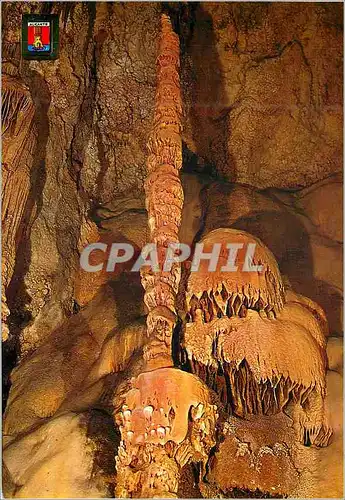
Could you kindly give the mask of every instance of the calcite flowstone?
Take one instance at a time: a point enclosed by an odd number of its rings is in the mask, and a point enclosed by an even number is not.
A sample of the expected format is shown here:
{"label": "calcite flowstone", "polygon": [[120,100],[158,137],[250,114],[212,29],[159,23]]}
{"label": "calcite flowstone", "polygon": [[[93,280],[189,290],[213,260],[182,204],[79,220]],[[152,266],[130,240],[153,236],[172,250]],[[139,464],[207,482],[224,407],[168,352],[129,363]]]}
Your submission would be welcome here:
{"label": "calcite flowstone", "polygon": [[300,444],[296,443],[291,421],[283,412],[273,416],[253,416],[245,421],[232,417],[225,423],[223,441],[219,446],[211,463],[207,480],[214,485],[227,496],[233,488],[248,490],[253,493],[258,490],[273,497],[278,495],[310,498],[315,494],[315,479],[317,460],[317,452],[311,448],[307,448]]}
{"label": "calcite flowstone", "polygon": [[[4,448],[3,457],[8,476],[15,488],[15,498],[100,498],[110,496],[109,484],[104,480],[100,481],[97,477],[95,466],[95,456],[99,451],[96,440],[88,437],[88,428],[91,415],[87,414],[66,413],[41,425],[32,432],[21,439],[11,443]],[[111,425],[108,440],[112,447],[116,446],[116,437],[111,435]],[[109,419],[104,418],[109,425]]]}
{"label": "calcite flowstone", "polygon": [[2,77],[2,170],[2,291],[2,337],[4,341],[8,340],[9,334],[7,318],[10,313],[6,300],[7,290],[12,278],[15,267],[17,249],[24,232],[23,219],[30,216],[31,201],[28,200],[31,188],[31,178],[34,174],[35,153],[37,130],[34,118],[35,114],[35,106],[29,89],[22,80],[4,73]]}
{"label": "calcite flowstone", "polygon": [[317,455],[317,472],[315,476],[315,497],[320,498],[341,498],[343,494],[343,479],[344,475],[343,464],[343,456],[344,452],[343,443],[343,376],[336,372],[329,371],[327,375],[327,389],[326,406],[328,410],[330,424],[332,425],[333,430],[333,434],[331,442],[329,446],[319,451]]}
{"label": "calcite flowstone", "polygon": [[[107,374],[123,369],[134,351],[142,346],[145,340],[141,321],[133,322],[130,331],[126,329],[126,316],[118,314],[116,305],[119,295],[107,284],[85,308],[68,320],[58,329],[33,353],[21,362],[11,375],[12,387],[5,412],[3,427],[6,434],[13,439],[22,433],[30,430],[44,419],[54,416],[61,407],[78,407],[78,399],[83,398],[85,407],[96,403],[102,395],[103,389],[102,384],[91,391],[88,387],[96,383]],[[144,312],[136,307],[136,302],[129,298],[136,288],[127,286],[127,300],[132,307],[127,308],[127,315],[133,319]],[[126,300],[122,292],[124,285],[123,281],[119,286],[123,300]],[[125,326],[120,327],[121,320]],[[111,354],[108,348],[112,347]]]}
{"label": "calcite flowstone", "polygon": [[330,334],[342,336],[342,285],[341,281],[343,265],[342,260],[342,243],[330,238],[320,225],[316,225],[299,203],[309,193],[317,195],[314,205],[310,203],[308,211],[314,210],[314,220],[318,219],[318,199],[322,199],[319,213],[328,214],[328,223],[324,223],[323,227],[334,227],[333,234],[343,232],[339,216],[331,217],[333,210],[333,199],[330,193],[330,186],[336,185],[339,192],[339,175],[335,175],[308,188],[295,192],[287,192],[276,189],[259,190],[247,185],[232,183],[211,183],[202,189],[199,195],[203,214],[203,224],[200,228],[203,236],[212,230],[223,227],[231,227],[246,231],[260,239],[269,248],[276,258],[282,273],[286,276],[295,290],[311,298],[322,306],[326,313],[330,328]]}

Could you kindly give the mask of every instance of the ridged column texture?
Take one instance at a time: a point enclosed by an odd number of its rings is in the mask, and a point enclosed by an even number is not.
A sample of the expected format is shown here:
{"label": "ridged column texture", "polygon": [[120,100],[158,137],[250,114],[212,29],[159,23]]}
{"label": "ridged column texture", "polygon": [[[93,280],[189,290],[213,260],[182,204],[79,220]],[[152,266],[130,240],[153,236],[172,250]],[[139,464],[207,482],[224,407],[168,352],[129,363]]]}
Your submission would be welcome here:
{"label": "ridged column texture", "polygon": [[147,164],[148,176],[145,183],[146,201],[151,241],[157,250],[159,271],[147,266],[142,268],[142,283],[145,290],[144,300],[149,312],[147,319],[147,333],[150,339],[144,353],[146,364],[151,368],[172,366],[171,345],[172,334],[176,322],[175,301],[180,279],[180,263],[174,262],[169,270],[164,270],[164,264],[169,243],[178,243],[178,234],[181,222],[183,202],[183,192],[179,176],[179,171],[182,165],[182,127],[181,123],[182,109],[179,75],[179,39],[173,30],[168,16],[162,14],[162,30],[157,61],[157,86],[153,126],[148,143],[149,154]]}

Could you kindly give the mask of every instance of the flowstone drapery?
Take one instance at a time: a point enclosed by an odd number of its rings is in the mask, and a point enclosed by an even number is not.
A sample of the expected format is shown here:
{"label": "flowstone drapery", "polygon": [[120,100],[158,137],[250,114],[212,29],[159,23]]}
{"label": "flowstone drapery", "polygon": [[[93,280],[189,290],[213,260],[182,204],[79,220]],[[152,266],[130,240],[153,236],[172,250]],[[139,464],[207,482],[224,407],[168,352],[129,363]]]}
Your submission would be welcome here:
{"label": "flowstone drapery", "polygon": [[[191,272],[187,287],[187,306],[189,322],[185,326],[184,345],[194,373],[199,376],[211,387],[220,394],[222,401],[230,412],[245,419],[248,414],[269,415],[281,412],[292,402],[294,406],[294,417],[299,439],[303,444],[327,445],[331,432],[325,418],[324,405],[327,361],[325,348],[324,321],[321,316],[318,320],[311,307],[312,301],[287,301],[280,271],[273,255],[259,240],[242,231],[230,229],[219,229],[209,233],[203,240],[206,250],[216,243],[221,244],[220,258],[214,273],[207,270],[208,262],[197,272]],[[237,270],[220,271],[227,261],[227,244],[241,244],[236,261]],[[256,241],[254,264],[260,265],[262,270],[250,271],[243,266],[245,262],[244,242],[249,245]]]}
{"label": "flowstone drapery", "polygon": [[7,318],[9,314],[6,297],[6,290],[11,280],[14,270],[16,252],[20,238],[21,223],[24,213],[30,189],[30,173],[33,161],[33,153],[35,145],[36,133],[34,123],[35,107],[29,90],[19,78],[4,74],[2,78],[2,326],[2,334],[3,340],[7,340],[8,334]]}

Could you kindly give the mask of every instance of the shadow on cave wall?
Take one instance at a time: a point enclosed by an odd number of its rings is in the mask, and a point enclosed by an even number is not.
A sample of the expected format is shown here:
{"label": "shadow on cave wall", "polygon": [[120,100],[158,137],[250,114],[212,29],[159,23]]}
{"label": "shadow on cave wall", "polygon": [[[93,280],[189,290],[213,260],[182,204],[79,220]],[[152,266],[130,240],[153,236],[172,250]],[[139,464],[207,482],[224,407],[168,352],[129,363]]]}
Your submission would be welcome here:
{"label": "shadow on cave wall", "polygon": [[[229,227],[245,231],[259,238],[270,250],[277,260],[281,273],[287,277],[294,291],[312,299],[322,307],[327,315],[330,333],[342,331],[342,298],[340,293],[333,287],[327,283],[315,277],[315,264],[309,235],[304,226],[294,214],[286,210],[280,211],[253,211],[239,218],[230,224],[226,223],[227,213],[222,213],[217,217],[211,216],[212,223],[207,220],[211,209],[216,212],[217,208],[207,194],[209,187],[205,186],[200,195],[203,209],[201,227],[194,240],[194,244],[209,231],[223,227]],[[229,196],[235,184],[222,182],[224,196]],[[233,214],[229,213],[229,218]]]}
{"label": "shadow on cave wall", "polygon": [[50,92],[44,79],[35,71],[29,71],[29,85],[35,108],[34,122],[37,132],[36,145],[33,154],[33,162],[30,174],[30,188],[21,224],[17,238],[18,250],[16,254],[15,266],[12,278],[7,290],[7,300],[11,312],[8,320],[8,324],[12,341],[11,340],[3,345],[3,409],[7,398],[10,386],[9,375],[16,363],[19,350],[19,332],[31,321],[31,314],[27,309],[31,299],[27,292],[24,280],[29,268],[31,260],[31,252],[30,231],[33,221],[31,216],[38,216],[42,209],[43,202],[42,195],[46,179],[45,159],[47,142],[49,134],[48,112],[51,100]]}
{"label": "shadow on cave wall", "polygon": [[[33,224],[40,214],[43,207],[43,191],[47,180],[46,163],[46,151],[50,130],[48,114],[51,102],[51,95],[46,81],[38,72],[30,68],[28,62],[21,61],[20,42],[12,44],[5,44],[5,49],[2,54],[2,60],[10,60],[12,64],[18,68],[20,77],[29,88],[35,107],[34,124],[36,128],[37,136],[35,147],[33,153],[33,162],[30,172],[30,188],[19,233],[17,237],[18,251],[17,250],[13,276],[7,290],[7,300],[11,312],[8,321],[10,332],[10,340],[2,345],[3,365],[3,409],[4,411],[10,387],[9,374],[16,364],[20,352],[19,339],[20,333],[32,320],[32,314],[28,309],[31,299],[25,284],[25,277],[30,267],[32,256],[30,233]],[[51,13],[53,6],[51,2],[42,2],[40,6],[31,6],[30,12],[46,14]],[[63,26],[66,26],[67,16],[75,9],[73,5],[65,3],[58,9],[62,19]]]}
{"label": "shadow on cave wall", "polygon": [[[226,103],[226,90],[223,80],[221,64],[216,47],[216,37],[212,18],[203,7],[202,3],[198,3],[193,12],[193,29],[190,44],[186,47],[187,67],[182,72],[187,90],[184,90],[184,101],[191,99],[190,118],[192,130],[192,135],[199,161],[199,170],[204,173],[208,173],[215,177],[221,178],[219,164],[228,165],[228,171],[233,183],[237,180],[235,159],[229,151],[227,141],[229,133],[228,110]],[[182,56],[182,67],[185,61]]]}
{"label": "shadow on cave wall", "polygon": [[162,11],[170,16],[175,31],[180,37],[180,47],[181,71],[180,76],[183,106],[185,114],[184,119],[190,121],[192,138],[195,146],[192,151],[184,140],[183,145],[183,163],[182,172],[208,176],[215,179],[221,177],[216,165],[221,161],[231,166],[232,180],[236,180],[235,164],[234,159],[229,153],[227,145],[228,127],[226,106],[224,101],[225,89],[222,79],[221,66],[216,48],[215,36],[212,17],[205,11],[201,2],[162,2]]}
{"label": "shadow on cave wall", "polygon": [[252,213],[245,217],[239,219],[231,226],[236,229],[242,229],[260,238],[276,257],[281,273],[288,277],[294,291],[303,295],[313,300],[323,308],[328,319],[330,333],[342,331],[342,316],[341,312],[342,304],[341,294],[327,283],[315,277],[315,267],[309,235],[301,222],[292,213],[267,212]]}

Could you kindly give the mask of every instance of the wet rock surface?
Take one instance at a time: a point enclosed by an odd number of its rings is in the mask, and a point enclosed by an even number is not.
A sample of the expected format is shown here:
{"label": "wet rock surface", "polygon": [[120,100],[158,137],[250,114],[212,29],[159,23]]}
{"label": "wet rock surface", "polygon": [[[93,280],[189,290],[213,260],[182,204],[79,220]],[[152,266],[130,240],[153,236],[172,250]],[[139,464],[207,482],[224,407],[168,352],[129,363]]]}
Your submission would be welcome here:
{"label": "wet rock surface", "polygon": [[[37,137],[29,170],[28,202],[24,206],[12,278],[7,288],[9,340],[4,344],[5,379],[9,393],[4,418],[4,495],[18,497],[113,497],[116,483],[115,461],[120,435],[112,417],[114,393],[131,377],[136,377],[142,368],[142,350],[145,343],[145,313],[139,275],[122,266],[114,273],[84,273],[79,266],[80,251],[90,241],[131,242],[138,253],[149,238],[143,184],[146,174],[146,143],[152,120],[155,85],[155,62],[161,7],[160,3],[48,3],[18,2],[2,5],[3,45],[3,72],[27,86],[35,107],[34,121]],[[231,228],[247,231],[260,239],[273,253],[285,278],[295,291],[313,299],[324,309],[329,323],[327,388],[327,409],[334,433],[330,445],[322,450],[295,445],[287,416],[282,414],[252,423],[233,417],[227,419],[223,438],[218,441],[205,480],[200,480],[200,471],[188,465],[183,469],[178,492],[180,497],[221,496],[227,497],[260,496],[340,497],[342,493],[342,299],[342,124],[342,4],[208,3],[170,9],[178,14],[182,44],[181,65],[184,108],[184,164],[181,178],[185,197],[179,241],[192,244],[215,228]],[[56,61],[37,62],[20,60],[19,49],[21,14],[40,11],[60,14],[60,58]]]}

